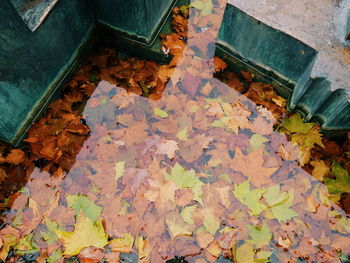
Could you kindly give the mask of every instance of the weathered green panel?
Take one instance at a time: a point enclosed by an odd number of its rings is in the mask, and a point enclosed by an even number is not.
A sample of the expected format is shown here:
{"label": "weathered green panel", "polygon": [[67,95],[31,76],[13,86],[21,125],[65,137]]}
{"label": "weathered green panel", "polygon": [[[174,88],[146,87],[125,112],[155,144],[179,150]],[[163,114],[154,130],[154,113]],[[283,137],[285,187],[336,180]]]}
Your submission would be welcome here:
{"label": "weathered green panel", "polygon": [[308,79],[317,54],[317,51],[298,40],[261,22],[232,5],[228,4],[226,8],[223,21],[220,30],[218,44],[231,51],[231,54],[240,58],[247,63],[253,66],[272,78],[293,89],[298,82],[302,81],[306,82]]}
{"label": "weathered green panel", "polygon": [[0,138],[10,143],[17,144],[31,123],[41,111],[64,77],[75,63],[80,48],[86,41],[91,32],[93,25],[93,17],[84,0],[59,0],[50,14],[34,32],[30,31],[12,4],[8,1],[0,1],[0,42],[0,111],[1,115],[0,122]]}
{"label": "weathered green panel", "polygon": [[93,0],[94,8],[95,9],[97,18],[99,22],[108,26],[122,34],[125,34],[128,38],[132,38],[146,44],[151,45],[155,38],[171,8],[174,6],[175,0],[127,0],[129,1],[121,0]]}
{"label": "weathered green panel", "polygon": [[348,40],[350,40],[350,10],[349,12],[347,22],[346,38]]}

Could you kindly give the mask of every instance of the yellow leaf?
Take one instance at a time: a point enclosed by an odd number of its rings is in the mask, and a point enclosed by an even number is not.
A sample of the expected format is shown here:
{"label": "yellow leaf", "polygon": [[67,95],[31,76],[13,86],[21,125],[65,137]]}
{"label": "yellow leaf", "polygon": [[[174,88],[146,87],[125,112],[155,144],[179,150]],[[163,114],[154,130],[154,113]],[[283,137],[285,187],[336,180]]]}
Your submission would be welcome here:
{"label": "yellow leaf", "polygon": [[138,250],[138,254],[139,260],[144,259],[148,257],[152,249],[151,248],[149,244],[147,239],[145,239],[141,236],[138,236],[136,239],[136,246]]}
{"label": "yellow leaf", "polygon": [[163,118],[167,118],[169,116],[168,112],[165,111],[160,109],[161,108],[156,107],[155,109],[154,107],[154,114],[159,117]]}
{"label": "yellow leaf", "polygon": [[194,222],[192,218],[192,214],[197,208],[197,206],[193,205],[194,206],[189,206],[184,208],[181,212],[182,213],[180,213],[185,222],[189,224],[194,224]]}
{"label": "yellow leaf", "polygon": [[113,252],[128,253],[130,253],[131,252],[134,241],[134,240],[133,236],[129,233],[125,233],[122,237],[111,240],[110,243],[109,243]]}
{"label": "yellow leaf", "polygon": [[320,160],[318,161],[311,161],[310,163],[314,168],[312,172],[312,176],[316,179],[322,182],[324,178],[325,175],[327,175],[330,169],[324,162],[325,161]]}
{"label": "yellow leaf", "polygon": [[199,0],[192,3],[191,2],[191,6],[195,8],[200,10],[201,12],[201,16],[203,16],[210,15],[213,11],[213,5],[211,0],[203,1],[204,0]]}
{"label": "yellow leaf", "polygon": [[214,243],[211,243],[209,247],[207,249],[208,252],[213,256],[217,258],[221,253],[222,249],[221,248],[217,242],[212,242]]}
{"label": "yellow leaf", "polygon": [[176,136],[179,140],[186,141],[188,138],[188,130],[186,126],[185,128],[184,128],[178,132]]}
{"label": "yellow leaf", "polygon": [[205,227],[210,234],[214,235],[220,227],[219,217],[218,219],[214,214],[212,209],[206,209],[204,218],[203,223]]}
{"label": "yellow leaf", "polygon": [[173,239],[179,236],[188,236],[192,235],[192,232],[193,226],[186,224],[180,215],[174,212],[170,213],[166,216],[166,222],[168,229],[168,231],[170,235],[172,238]]}
{"label": "yellow leaf", "polygon": [[72,256],[80,253],[81,250],[88,247],[93,247],[102,248],[108,244],[107,238],[108,238],[104,230],[101,219],[94,223],[91,219],[86,217],[82,211],[80,213],[73,232],[54,230],[57,236],[58,236],[65,248],[64,255]]}
{"label": "yellow leaf", "polygon": [[125,161],[121,161],[123,162],[117,162],[114,168],[115,170],[115,176],[116,180],[117,180],[123,176],[125,171]]}

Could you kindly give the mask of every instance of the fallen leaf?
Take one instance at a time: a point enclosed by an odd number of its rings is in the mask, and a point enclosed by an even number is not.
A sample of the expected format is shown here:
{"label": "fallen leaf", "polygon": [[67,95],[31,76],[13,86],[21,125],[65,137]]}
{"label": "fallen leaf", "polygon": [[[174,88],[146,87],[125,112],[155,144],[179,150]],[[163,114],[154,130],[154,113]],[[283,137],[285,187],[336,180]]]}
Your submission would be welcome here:
{"label": "fallen leaf", "polygon": [[350,193],[350,177],[347,171],[341,165],[334,161],[332,167],[332,172],[335,177],[335,179],[328,178],[328,177],[324,178],[324,181],[327,186],[328,189],[330,194]]}
{"label": "fallen leaf", "polygon": [[235,155],[233,160],[230,166],[233,170],[238,171],[242,173],[246,176],[250,178],[252,183],[256,186],[259,187],[266,184],[272,184],[271,175],[279,168],[268,168],[263,166],[264,162],[263,154],[264,148],[262,147],[255,151],[248,154],[249,155],[244,155],[240,149],[240,148],[236,147]]}
{"label": "fallen leaf", "polygon": [[174,212],[172,212],[166,215],[166,223],[168,230],[169,233],[172,239],[175,239],[176,237],[183,236],[192,236],[193,226],[190,225],[184,222],[184,221],[180,215]]}
{"label": "fallen leaf", "polygon": [[269,244],[272,238],[272,235],[269,228],[265,222],[262,226],[254,226],[248,225],[249,233],[251,239],[246,241],[249,243],[255,245],[256,248],[260,248],[264,246]]}
{"label": "fallen leaf", "polygon": [[330,167],[327,166],[324,161],[320,160],[316,161],[312,161],[311,160],[310,165],[314,167],[313,171],[312,172],[312,176],[318,180],[322,182],[323,181],[325,176],[327,175],[330,170]]}
{"label": "fallen leaf", "polygon": [[84,215],[88,218],[92,220],[94,222],[97,220],[101,213],[102,209],[102,207],[97,205],[86,196],[78,194],[79,195],[66,195],[66,198],[68,203],[68,207],[75,210],[77,215],[80,215],[81,211],[83,211]]}
{"label": "fallen leaf", "polygon": [[263,197],[262,196],[265,191],[265,189],[258,189],[250,190],[250,181],[248,178],[248,180],[240,184],[236,184],[233,193],[238,200],[249,208],[253,216],[254,215],[258,215],[262,212],[268,208],[259,200]]}
{"label": "fallen leaf", "polygon": [[104,248],[104,246],[108,244],[107,238],[108,239],[107,235],[104,230],[101,220],[97,220],[95,223],[89,218],[85,216],[83,212],[81,212],[78,218],[73,232],[69,232],[65,231],[55,230],[55,232],[61,241],[65,248],[64,255],[72,256],[78,254],[81,250],[85,248],[90,247]]}
{"label": "fallen leaf", "polygon": [[125,233],[122,237],[116,238],[111,240],[109,243],[113,252],[129,253],[132,251],[133,243],[134,245],[134,240],[133,236],[129,233]]}
{"label": "fallen leaf", "polygon": [[205,16],[210,15],[213,11],[213,7],[212,0],[205,0],[207,1],[202,0],[198,0],[196,1],[191,3],[191,6],[201,11],[201,16]]}
{"label": "fallen leaf", "polygon": [[114,168],[115,170],[115,176],[116,180],[117,180],[123,176],[125,171],[125,161],[121,161],[123,162],[117,162]]}
{"label": "fallen leaf", "polygon": [[154,114],[157,116],[161,118],[165,118],[169,117],[169,116],[168,112],[165,111],[157,107],[155,108],[154,109]]}

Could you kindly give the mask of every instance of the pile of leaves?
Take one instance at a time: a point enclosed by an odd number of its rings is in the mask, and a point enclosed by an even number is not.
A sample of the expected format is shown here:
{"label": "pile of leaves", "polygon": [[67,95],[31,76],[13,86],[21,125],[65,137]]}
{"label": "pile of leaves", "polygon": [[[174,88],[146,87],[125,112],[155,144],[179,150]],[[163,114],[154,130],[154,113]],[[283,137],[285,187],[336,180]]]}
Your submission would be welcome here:
{"label": "pile of leaves", "polygon": [[[265,84],[258,82],[254,82],[254,75],[247,72],[241,72],[240,76],[236,74],[221,61],[221,67],[224,71],[219,71],[215,76],[229,86],[246,96],[258,105],[265,107],[270,111],[274,118],[275,126],[275,130],[286,135],[288,140],[298,146],[299,150],[299,164],[304,170],[313,175],[314,178],[325,183],[328,187],[330,194],[334,195],[332,199],[340,204],[347,213],[350,213],[350,196],[349,187],[350,177],[346,176],[343,180],[339,180],[335,167],[341,167],[342,171],[348,175],[350,171],[350,133],[343,139],[333,140],[322,135],[320,127],[315,123],[304,121],[300,113],[287,113],[286,106],[287,101],[276,92],[271,85]],[[284,155],[290,155],[290,153],[282,146],[280,152]],[[331,179],[336,179],[338,191],[334,190],[335,185],[329,182],[335,182]]]}
{"label": "pile of leaves", "polygon": [[[235,90],[248,85],[242,83],[240,77],[227,73],[227,65],[220,58],[214,58],[214,46],[226,2],[222,1],[194,1],[192,5],[175,9],[173,19],[175,33],[163,37],[163,51],[174,57],[169,65],[159,65],[153,62],[126,57],[109,48],[88,59],[66,87],[63,97],[52,104],[48,113],[31,130],[27,139],[31,151],[5,149],[0,161],[9,169],[19,165],[30,178],[25,186],[5,202],[10,209],[2,215],[3,225],[0,230],[0,259],[9,262],[19,260],[43,262],[61,262],[66,258],[83,262],[163,262],[175,258],[198,263],[225,260],[242,263],[265,262],[343,262],[349,253],[350,221],[332,199],[348,189],[343,185],[349,181],[349,174],[337,162],[332,165],[333,176],[323,177],[332,195],[328,193],[327,187],[299,167],[301,163],[307,164],[306,153],[327,145],[313,125],[303,124],[300,115],[291,115],[287,120],[285,110],[278,111],[277,106],[283,108],[284,100],[273,93],[272,87],[252,81],[252,76],[242,74],[249,84],[248,98]],[[213,72],[225,74],[229,86],[213,77]],[[277,104],[271,112],[266,108]],[[262,102],[253,101],[254,97]]]}

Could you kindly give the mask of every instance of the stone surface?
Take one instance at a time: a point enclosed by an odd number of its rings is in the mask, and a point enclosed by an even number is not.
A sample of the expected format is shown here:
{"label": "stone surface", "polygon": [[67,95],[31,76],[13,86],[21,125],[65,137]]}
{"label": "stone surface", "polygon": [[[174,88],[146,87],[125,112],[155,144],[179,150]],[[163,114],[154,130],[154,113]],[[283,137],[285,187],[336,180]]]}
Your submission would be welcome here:
{"label": "stone surface", "polygon": [[332,90],[343,88],[350,92],[350,43],[345,41],[347,17],[350,7],[350,0],[344,0],[263,0],[259,1],[253,0],[229,0],[230,3],[234,5],[263,22],[292,36],[302,41],[308,45],[316,49],[319,53],[312,72],[312,77],[325,77],[332,81]]}

